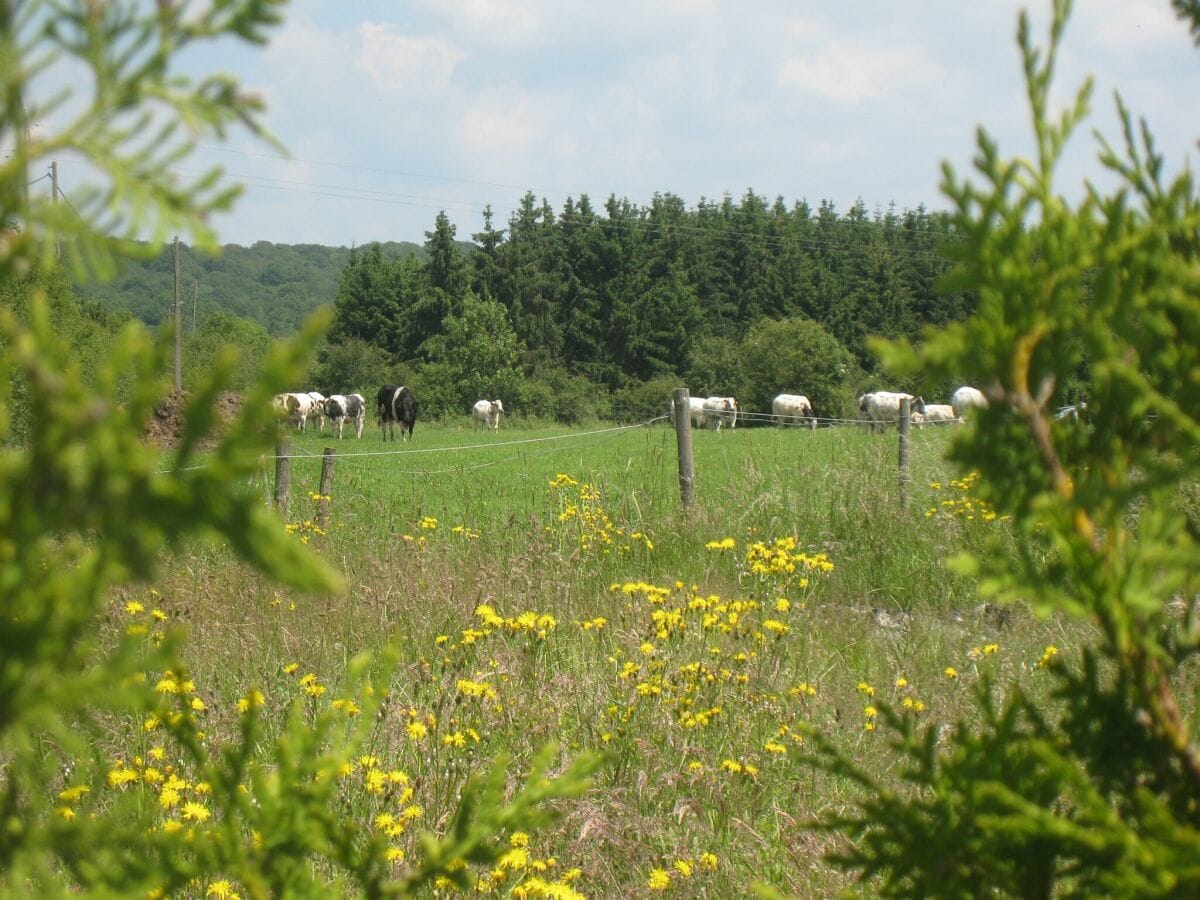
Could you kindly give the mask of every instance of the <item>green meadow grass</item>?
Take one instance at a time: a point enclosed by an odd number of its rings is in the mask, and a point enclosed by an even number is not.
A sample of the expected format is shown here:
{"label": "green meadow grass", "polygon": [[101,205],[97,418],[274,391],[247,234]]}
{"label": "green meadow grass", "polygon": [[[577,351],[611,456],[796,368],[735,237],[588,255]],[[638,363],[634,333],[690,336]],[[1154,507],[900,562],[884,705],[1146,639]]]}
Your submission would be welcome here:
{"label": "green meadow grass", "polygon": [[[528,852],[551,877],[588,896],[738,896],[760,879],[799,896],[826,896],[849,883],[822,859],[837,839],[804,827],[813,814],[846,804],[854,789],[802,762],[804,726],[831,735],[883,773],[895,766],[885,735],[873,727],[884,701],[936,726],[969,712],[969,693],[983,671],[1038,692],[1046,680],[1038,665],[1047,647],[1078,644],[1082,626],[983,607],[973,584],[944,570],[943,560],[1005,527],[1003,522],[927,511],[963,509],[943,458],[948,429],[913,433],[911,502],[899,500],[896,432],[759,428],[694,433],[695,503],[680,507],[675,432],[665,423],[631,429],[510,427],[496,433],[418,424],[414,442],[384,444],[370,427],[362,441],[293,434],[291,528],[347,577],[344,597],[299,597],[264,583],[220,548],[197,547],[140,600],[186,631],[185,655],[212,741],[235,732],[237,699],[258,688],[277,722],[294,701],[315,716],[348,691],[339,685],[352,657],[391,644],[398,662],[386,685],[389,698],[359,769],[346,780],[346,808],[369,823],[392,802],[361,788],[371,765],[407,773],[421,814],[413,828],[444,828],[465,777],[501,751],[513,754],[515,775],[547,741],[560,742],[564,755],[597,750],[607,759],[589,796],[561,806],[559,823],[533,839]],[[753,571],[747,550],[785,538],[796,542],[780,559],[799,561],[797,573]],[[155,733],[126,722],[115,726],[109,756],[127,759],[154,747]],[[321,452],[338,449],[329,523],[322,534],[315,529]],[[533,867],[482,875],[480,891],[504,893],[531,882]],[[115,598],[108,628],[113,635],[129,626],[126,595]],[[397,852],[413,852],[411,832],[396,836]],[[833,563],[831,572],[807,567],[821,558]]]}

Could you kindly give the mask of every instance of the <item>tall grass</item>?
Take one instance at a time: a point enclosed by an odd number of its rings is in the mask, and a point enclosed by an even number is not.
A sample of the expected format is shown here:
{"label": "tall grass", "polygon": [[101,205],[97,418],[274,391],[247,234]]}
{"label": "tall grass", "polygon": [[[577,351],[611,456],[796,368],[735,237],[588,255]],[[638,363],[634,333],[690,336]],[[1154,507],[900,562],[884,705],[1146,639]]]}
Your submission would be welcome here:
{"label": "tall grass", "polygon": [[[518,769],[547,741],[560,741],[566,753],[599,749],[609,760],[592,795],[566,807],[560,824],[536,841],[538,852],[581,870],[572,888],[599,897],[663,889],[684,896],[734,896],[761,878],[799,895],[824,896],[845,884],[821,859],[832,839],[803,828],[811,814],[842,802],[854,788],[819,775],[798,760],[806,726],[836,735],[886,772],[893,758],[871,727],[879,702],[905,703],[924,721],[948,720],[961,712],[970,685],[982,671],[1038,689],[1038,665],[1047,644],[1072,645],[1061,624],[981,608],[971,583],[947,572],[940,562],[1005,524],[929,512],[952,491],[942,456],[949,431],[929,430],[913,434],[911,503],[899,498],[896,433],[762,428],[694,434],[695,503],[681,509],[674,431],[657,426],[589,433],[546,427],[483,433],[453,426],[418,428],[416,442],[384,445],[370,429],[362,441],[291,435],[294,533],[345,572],[350,591],[342,598],[302,599],[269,589],[219,549],[198,549],[158,586],[151,602],[188,630],[189,673],[203,693],[214,738],[233,726],[235,701],[257,686],[278,718],[293,697],[315,710],[339,696],[336,684],[353,656],[391,643],[399,661],[370,751],[411,775],[426,827],[441,828],[466,775],[502,750],[512,754]],[[754,571],[748,547],[794,538],[799,573]],[[321,535],[314,526],[321,449],[338,448],[330,524]],[[130,723],[114,727],[113,756],[144,750],[149,739]],[[368,820],[379,811],[375,798],[348,790],[347,801]],[[330,688],[328,695],[307,699],[297,679],[308,672]],[[121,597],[113,600],[113,633],[127,624]],[[518,876],[511,872],[480,887],[511,890]],[[799,580],[821,553],[834,567]],[[462,683],[488,686],[485,697]]]}

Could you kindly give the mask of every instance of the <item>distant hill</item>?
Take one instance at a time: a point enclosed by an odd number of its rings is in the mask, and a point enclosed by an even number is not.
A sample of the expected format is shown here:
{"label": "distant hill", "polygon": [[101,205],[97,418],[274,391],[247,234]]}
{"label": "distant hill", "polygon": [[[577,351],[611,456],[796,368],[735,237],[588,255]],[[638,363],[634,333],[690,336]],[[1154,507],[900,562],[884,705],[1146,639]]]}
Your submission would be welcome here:
{"label": "distant hill", "polygon": [[[196,253],[186,245],[180,244],[180,289],[185,327],[192,322],[194,296],[196,316],[199,321],[209,312],[219,309],[262,324],[272,335],[283,336],[296,331],[307,315],[320,306],[334,302],[341,274],[351,255],[351,248],[307,244],[287,245],[260,241],[251,246],[225,245],[217,258]],[[111,308],[126,311],[150,325],[158,324],[169,316],[173,293],[173,254],[169,244],[158,257],[142,261],[126,260],[121,272],[111,283],[76,285],[76,294]],[[386,256],[400,258],[415,256],[423,261],[426,252],[422,246],[407,242],[385,242],[380,244]]]}

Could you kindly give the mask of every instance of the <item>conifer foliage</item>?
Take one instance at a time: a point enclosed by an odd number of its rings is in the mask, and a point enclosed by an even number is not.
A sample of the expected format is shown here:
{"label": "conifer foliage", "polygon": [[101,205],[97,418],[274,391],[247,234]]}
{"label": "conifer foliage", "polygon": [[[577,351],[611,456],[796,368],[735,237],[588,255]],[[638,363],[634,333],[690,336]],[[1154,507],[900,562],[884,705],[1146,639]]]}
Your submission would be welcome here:
{"label": "conifer foliage", "polygon": [[[896,373],[925,372],[926,379],[961,371],[984,388],[991,405],[953,440],[951,454],[964,471],[979,472],[977,490],[1011,523],[1020,545],[1020,565],[1001,565],[1001,554],[956,559],[954,566],[979,577],[984,595],[1002,601],[1025,601],[1044,614],[1067,614],[1094,622],[1098,638],[1083,647],[1048,648],[1041,666],[1052,671],[1056,687],[1048,698],[1017,684],[1002,696],[985,682],[978,695],[977,718],[963,719],[946,735],[918,726],[910,715],[886,711],[893,741],[906,763],[892,778],[863,770],[846,751],[813,734],[816,763],[852,779],[863,789],[856,806],[821,823],[852,838],[838,861],[889,896],[1194,896],[1200,893],[1200,759],[1193,703],[1180,696],[1200,642],[1195,613],[1200,531],[1185,498],[1200,475],[1195,450],[1200,433],[1200,399],[1194,378],[1200,369],[1200,198],[1190,171],[1168,179],[1149,132],[1118,100],[1124,140],[1115,147],[1101,140],[1100,161],[1121,183],[1111,195],[1093,188],[1074,206],[1056,192],[1053,175],[1064,146],[1089,110],[1090,83],[1060,115],[1050,109],[1051,79],[1070,11],[1069,0],[1055,0],[1047,48],[1037,49],[1024,14],[1018,28],[1038,152],[1032,161],[1005,159],[985,131],[978,134],[977,184],[946,168],[942,187],[955,204],[954,227],[962,235],[950,284],[979,296],[976,316],[931,335],[919,350],[903,342],[879,345],[883,361]],[[1092,378],[1079,420],[1055,419],[1068,379],[1085,360]],[[1194,31],[1198,19],[1195,7],[1185,11]]]}

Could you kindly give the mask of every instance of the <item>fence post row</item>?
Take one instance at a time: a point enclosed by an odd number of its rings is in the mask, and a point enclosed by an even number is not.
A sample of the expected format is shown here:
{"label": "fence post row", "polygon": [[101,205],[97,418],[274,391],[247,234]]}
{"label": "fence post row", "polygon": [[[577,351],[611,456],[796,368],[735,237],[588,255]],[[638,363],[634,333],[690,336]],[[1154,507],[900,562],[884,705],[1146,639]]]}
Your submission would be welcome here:
{"label": "fence post row", "polygon": [[679,481],[682,506],[686,509],[692,504],[694,493],[694,468],[692,452],[690,405],[688,388],[677,388],[673,394],[673,415],[677,439]]}
{"label": "fence post row", "polygon": [[901,399],[900,404],[898,427],[899,437],[899,488],[901,504],[905,508],[909,506],[910,487],[911,477],[909,467],[910,433],[911,419],[911,400],[906,397]]}

